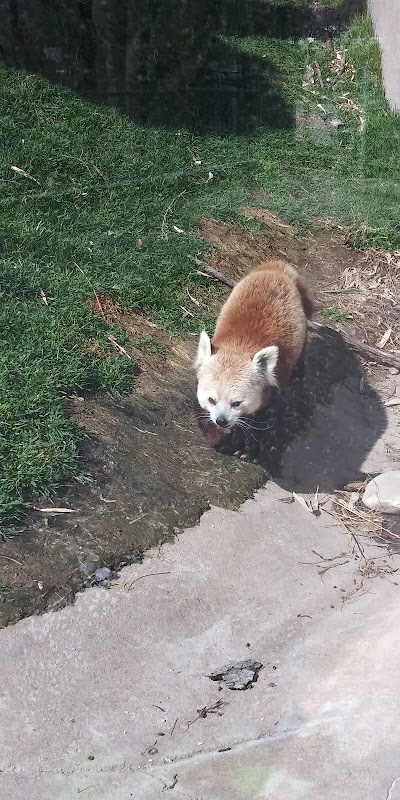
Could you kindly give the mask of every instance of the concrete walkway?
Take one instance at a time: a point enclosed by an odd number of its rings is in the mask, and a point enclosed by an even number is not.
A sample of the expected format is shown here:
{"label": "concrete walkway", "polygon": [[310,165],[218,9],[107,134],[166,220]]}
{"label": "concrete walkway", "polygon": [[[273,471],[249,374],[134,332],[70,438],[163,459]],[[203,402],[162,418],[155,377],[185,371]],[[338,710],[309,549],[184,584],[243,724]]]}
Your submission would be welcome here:
{"label": "concrete walkway", "polygon": [[[235,513],[214,508],[204,515],[199,526],[182,534],[175,543],[147,555],[143,564],[124,569],[111,589],[98,588],[85,591],[71,608],[26,620],[0,632],[0,796],[6,800],[114,800],[251,800],[304,798],[315,800],[400,800],[400,735],[398,716],[400,688],[400,595],[396,574],[362,579],[364,562],[353,557],[348,534],[326,513],[317,519],[299,505],[282,502],[287,494],[272,483]],[[265,665],[254,687],[245,691],[232,691],[211,681],[206,675],[232,660],[254,658]],[[365,554],[383,567],[387,551],[367,543]],[[394,569],[400,565],[398,556],[389,560]]]}

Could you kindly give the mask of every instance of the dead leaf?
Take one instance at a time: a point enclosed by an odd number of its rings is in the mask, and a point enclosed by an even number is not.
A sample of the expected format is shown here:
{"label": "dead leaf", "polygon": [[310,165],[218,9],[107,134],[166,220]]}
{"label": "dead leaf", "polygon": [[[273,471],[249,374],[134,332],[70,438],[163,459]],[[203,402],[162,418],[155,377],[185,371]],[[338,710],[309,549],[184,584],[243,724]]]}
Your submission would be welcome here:
{"label": "dead leaf", "polygon": [[380,276],[379,278],[373,281],[372,281],[368,284],[368,288],[370,289],[374,289],[378,288],[381,283],[382,279]]}
{"label": "dead leaf", "polygon": [[392,327],[391,327],[386,330],[386,331],[379,341],[378,341],[376,345],[379,349],[383,349],[387,343],[392,333]]}
{"label": "dead leaf", "polygon": [[294,500],[298,502],[304,509],[312,513],[312,509],[305,499],[300,495],[294,492],[292,492],[292,496]]}
{"label": "dead leaf", "polygon": [[364,489],[368,481],[364,480],[365,481],[357,481],[348,483],[344,488],[345,491],[355,492],[359,492],[363,489]]}

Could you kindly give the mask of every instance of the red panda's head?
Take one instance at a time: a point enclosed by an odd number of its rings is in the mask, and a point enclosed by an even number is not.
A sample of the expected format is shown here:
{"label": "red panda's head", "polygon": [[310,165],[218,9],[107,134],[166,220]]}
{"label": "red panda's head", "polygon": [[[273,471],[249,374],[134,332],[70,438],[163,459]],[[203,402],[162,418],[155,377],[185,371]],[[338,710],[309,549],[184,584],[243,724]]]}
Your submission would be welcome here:
{"label": "red panda's head", "polygon": [[220,348],[214,353],[209,336],[204,330],[200,336],[197,355],[194,364],[198,378],[197,395],[199,405],[209,414],[211,421],[221,428],[231,429],[243,417],[251,415],[265,405],[272,388],[277,385],[275,372],[279,351],[276,345],[266,347],[253,354],[236,346]]}

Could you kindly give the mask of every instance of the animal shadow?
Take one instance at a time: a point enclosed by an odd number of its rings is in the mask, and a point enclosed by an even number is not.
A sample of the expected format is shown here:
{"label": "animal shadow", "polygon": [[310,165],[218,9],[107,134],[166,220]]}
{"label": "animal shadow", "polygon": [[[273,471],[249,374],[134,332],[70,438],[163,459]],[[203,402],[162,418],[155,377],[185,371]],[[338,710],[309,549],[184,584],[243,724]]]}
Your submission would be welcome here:
{"label": "animal shadow", "polygon": [[321,329],[320,333],[309,338],[303,357],[297,366],[288,387],[274,397],[270,407],[247,420],[245,428],[238,427],[214,444],[212,431],[208,431],[207,438],[219,453],[229,456],[241,451],[248,460],[258,462],[281,487],[291,491],[315,492],[317,485],[321,491],[332,491],[343,486],[350,481],[364,477],[362,466],[368,454],[387,426],[387,415],[377,393],[366,381],[358,358],[346,344],[341,335],[331,329]]}

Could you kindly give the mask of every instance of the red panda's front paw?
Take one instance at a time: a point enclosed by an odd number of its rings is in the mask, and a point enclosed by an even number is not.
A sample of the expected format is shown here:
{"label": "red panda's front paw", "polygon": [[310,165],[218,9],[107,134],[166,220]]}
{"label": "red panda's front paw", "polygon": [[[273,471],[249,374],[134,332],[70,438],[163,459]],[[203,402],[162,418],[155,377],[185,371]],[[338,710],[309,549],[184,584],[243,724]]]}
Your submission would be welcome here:
{"label": "red panda's front paw", "polygon": [[234,456],[238,458],[243,461],[249,461],[250,459],[249,453],[246,452],[246,450],[237,450],[236,452],[235,450]]}
{"label": "red panda's front paw", "polygon": [[258,464],[259,462],[257,458],[251,458],[251,455],[245,450],[237,450],[233,455],[243,461],[248,462],[250,461],[255,464]]}

